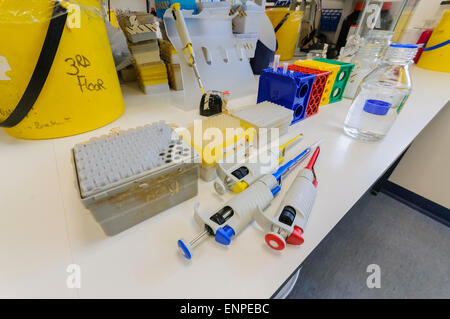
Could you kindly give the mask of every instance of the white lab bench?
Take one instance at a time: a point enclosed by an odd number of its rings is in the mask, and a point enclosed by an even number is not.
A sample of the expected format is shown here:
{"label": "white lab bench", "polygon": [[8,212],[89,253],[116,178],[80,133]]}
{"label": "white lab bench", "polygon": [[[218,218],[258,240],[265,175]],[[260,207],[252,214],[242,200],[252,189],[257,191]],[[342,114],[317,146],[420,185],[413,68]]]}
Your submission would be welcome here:
{"label": "white lab bench", "polygon": [[[386,138],[378,143],[366,143],[354,140],[344,135],[342,127],[350,102],[346,100],[321,107],[318,114],[291,127],[289,133],[302,132],[306,135],[295,151],[322,138],[321,151],[316,167],[319,182],[317,198],[305,234],[305,243],[301,246],[289,246],[282,252],[271,250],[264,242],[264,233],[253,223],[227,247],[222,247],[211,238],[196,248],[193,260],[187,262],[177,251],[177,240],[182,237],[188,240],[201,230],[193,221],[193,206],[199,201],[201,210],[215,210],[231,196],[220,197],[214,193],[212,183],[199,182],[199,195],[113,237],[107,237],[87,209],[82,205],[77,191],[71,149],[74,144],[109,132],[111,128],[119,127],[125,129],[164,119],[180,125],[187,125],[198,111],[185,112],[169,104],[169,94],[145,96],[133,85],[123,85],[126,110],[123,116],[113,123],[92,132],[62,139],[35,141],[18,140],[0,131],[0,297],[121,298],[268,298],[274,293],[357,201],[395,160],[450,99],[450,74],[412,68],[414,90],[402,112]],[[66,270],[69,264],[78,264],[81,268],[81,289],[68,289],[66,283],[69,274]],[[282,192],[265,213],[273,214],[283,196]],[[297,173],[293,172],[283,184],[287,187]],[[64,107],[64,101],[55,101],[55,106]]]}

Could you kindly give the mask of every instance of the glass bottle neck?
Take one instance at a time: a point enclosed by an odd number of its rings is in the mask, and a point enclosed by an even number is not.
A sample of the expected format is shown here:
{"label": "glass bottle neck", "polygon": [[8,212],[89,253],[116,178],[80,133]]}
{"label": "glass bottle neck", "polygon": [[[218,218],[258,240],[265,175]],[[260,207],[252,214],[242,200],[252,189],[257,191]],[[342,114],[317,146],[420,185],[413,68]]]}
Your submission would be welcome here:
{"label": "glass bottle neck", "polygon": [[389,47],[385,55],[384,59],[384,63],[402,65],[408,65],[412,63],[415,56],[416,56],[417,52],[417,48],[399,48]]}
{"label": "glass bottle neck", "polygon": [[409,66],[413,61],[408,59],[408,60],[397,58],[391,58],[385,57],[387,58],[383,59],[383,63],[391,65],[396,65]]}

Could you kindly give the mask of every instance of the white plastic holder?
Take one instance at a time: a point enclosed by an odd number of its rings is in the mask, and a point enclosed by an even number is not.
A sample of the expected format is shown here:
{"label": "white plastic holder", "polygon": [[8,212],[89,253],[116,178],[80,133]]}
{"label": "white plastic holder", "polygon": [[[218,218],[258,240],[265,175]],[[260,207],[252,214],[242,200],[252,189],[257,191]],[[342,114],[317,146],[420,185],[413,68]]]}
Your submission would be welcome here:
{"label": "white plastic holder", "polygon": [[[199,14],[193,15],[193,10],[182,10],[191,39],[193,48],[196,58],[196,64],[206,92],[212,90],[223,91],[228,90],[235,98],[246,96],[254,93],[256,89],[256,82],[247,57],[246,51],[232,32],[232,20],[234,16],[230,16],[223,10],[216,10],[212,8],[204,8]],[[193,70],[185,58],[181,57],[181,67],[184,91],[174,96],[172,101],[174,105],[184,110],[190,110],[198,108],[201,95]],[[170,7],[164,14],[165,27],[168,37],[178,52],[182,52],[182,47]]]}

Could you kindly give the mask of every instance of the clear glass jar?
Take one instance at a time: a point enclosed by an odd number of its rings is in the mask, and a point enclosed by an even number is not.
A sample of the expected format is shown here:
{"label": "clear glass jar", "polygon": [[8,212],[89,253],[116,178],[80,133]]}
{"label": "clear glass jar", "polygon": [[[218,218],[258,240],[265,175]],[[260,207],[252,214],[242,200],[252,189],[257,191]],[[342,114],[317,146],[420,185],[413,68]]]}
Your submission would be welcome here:
{"label": "clear glass jar", "polygon": [[345,120],[344,129],[347,134],[355,138],[368,141],[376,141],[382,139],[388,132],[401,110],[412,89],[409,67],[417,51],[417,45],[405,44],[391,44],[388,49],[381,65],[367,75],[362,81],[357,91]]}

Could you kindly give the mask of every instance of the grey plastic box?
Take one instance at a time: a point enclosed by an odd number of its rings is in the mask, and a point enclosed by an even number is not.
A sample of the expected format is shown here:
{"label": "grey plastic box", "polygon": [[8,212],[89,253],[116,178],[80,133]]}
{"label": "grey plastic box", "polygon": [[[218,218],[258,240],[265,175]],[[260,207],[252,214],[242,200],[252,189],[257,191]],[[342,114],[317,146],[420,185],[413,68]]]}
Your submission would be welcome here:
{"label": "grey plastic box", "polygon": [[77,178],[81,200],[85,206],[89,209],[106,234],[112,236],[129,228],[165,210],[197,195],[198,191],[199,164],[200,160],[198,154],[169,127],[164,123],[159,122],[151,125],[93,139],[85,143],[78,144],[74,147],[73,152]]}

